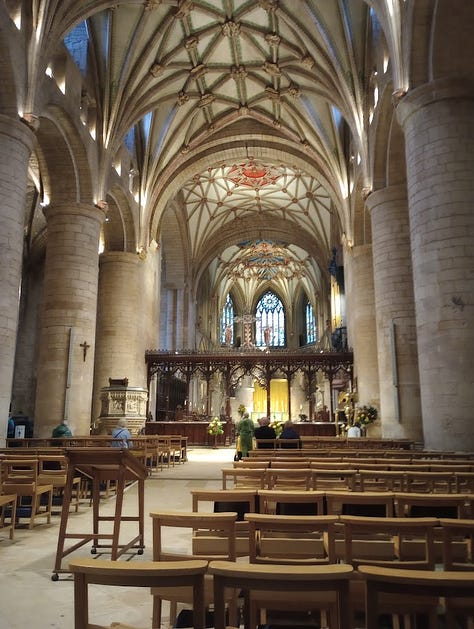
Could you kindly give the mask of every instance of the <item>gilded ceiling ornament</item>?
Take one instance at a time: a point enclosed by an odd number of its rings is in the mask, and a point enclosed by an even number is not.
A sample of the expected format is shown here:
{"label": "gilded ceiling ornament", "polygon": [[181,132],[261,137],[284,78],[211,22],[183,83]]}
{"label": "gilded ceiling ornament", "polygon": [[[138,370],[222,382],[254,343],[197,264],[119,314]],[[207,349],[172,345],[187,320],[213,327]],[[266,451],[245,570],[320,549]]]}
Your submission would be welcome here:
{"label": "gilded ceiling ornament", "polygon": [[309,55],[304,55],[300,60],[301,64],[309,69],[312,69],[315,64],[315,62],[313,58]]}
{"label": "gilded ceiling ornament", "polygon": [[238,111],[239,115],[240,115],[244,116],[249,114],[250,110],[249,107],[245,106],[241,106]]}
{"label": "gilded ceiling ornament", "polygon": [[300,97],[301,95],[301,91],[297,85],[293,84],[291,84],[288,89],[287,91],[288,95],[295,99]]}
{"label": "gilded ceiling ornament", "polygon": [[274,33],[268,33],[265,35],[265,39],[268,44],[272,46],[277,46],[281,43],[281,38],[278,34]]}
{"label": "gilded ceiling ornament", "polygon": [[189,98],[189,97],[184,91],[180,91],[178,94],[177,103],[180,107],[181,106],[188,102]]}
{"label": "gilded ceiling ornament", "polygon": [[189,15],[189,14],[193,8],[193,0],[179,0],[178,5],[178,9],[175,15],[178,18],[183,18]]}
{"label": "gilded ceiling ornament", "polygon": [[265,92],[269,99],[273,101],[279,101],[281,97],[280,92],[269,86],[265,87]]}
{"label": "gilded ceiling ornament", "polygon": [[198,103],[198,106],[201,108],[205,107],[209,105],[214,101],[216,97],[213,94],[209,93],[204,93],[206,94],[202,94]]}
{"label": "gilded ceiling ornament", "polygon": [[235,37],[239,36],[240,32],[240,23],[232,21],[233,20],[227,20],[222,26],[222,33],[224,36],[231,37]]}
{"label": "gilded ceiling ornament", "polygon": [[247,77],[248,73],[246,69],[242,66],[233,66],[231,69],[231,77],[236,81],[243,80]]}
{"label": "gilded ceiling ornament", "polygon": [[184,40],[184,46],[186,50],[188,50],[196,48],[199,42],[199,38],[196,36],[192,36]]}
{"label": "gilded ceiling ornament", "polygon": [[278,65],[278,64],[267,61],[263,64],[262,68],[263,70],[272,76],[279,76],[281,75],[281,71]]}
{"label": "gilded ceiling ornament", "polygon": [[150,70],[150,74],[155,78],[162,74],[164,70],[164,66],[158,63],[154,63],[151,67]]}
{"label": "gilded ceiling ornament", "polygon": [[197,79],[205,75],[208,71],[208,69],[206,65],[202,64],[199,65],[194,67],[190,70],[190,75]]}
{"label": "gilded ceiling ornament", "polygon": [[145,11],[151,11],[153,10],[162,4],[162,0],[146,0],[145,5]]}

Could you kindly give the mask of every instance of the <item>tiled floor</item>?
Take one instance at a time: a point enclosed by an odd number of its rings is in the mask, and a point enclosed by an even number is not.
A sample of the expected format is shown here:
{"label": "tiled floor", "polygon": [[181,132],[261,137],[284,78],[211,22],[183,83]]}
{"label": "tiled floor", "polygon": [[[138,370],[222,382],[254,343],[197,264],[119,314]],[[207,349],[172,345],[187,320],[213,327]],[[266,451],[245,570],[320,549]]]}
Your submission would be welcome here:
{"label": "tiled floor", "polygon": [[[15,539],[12,541],[0,530],[0,629],[73,629],[73,584],[71,576],[66,573],[60,575],[60,580],[56,582],[51,581],[55,561],[59,523],[59,515],[55,515],[50,526],[40,519],[33,530],[28,530],[24,519],[15,532]],[[219,488],[221,484],[221,468],[232,464],[234,449],[196,449],[190,448],[188,462],[155,474],[145,482],[145,550],[143,555],[130,557],[131,561],[151,560],[151,519],[147,516],[153,509],[191,510],[190,489],[195,488]],[[151,628],[151,598],[146,589],[102,588],[95,586],[90,589],[91,622],[107,624],[118,620],[140,628]],[[68,532],[76,531],[82,533],[91,531],[91,508],[84,502],[78,514],[71,514],[68,524]],[[126,490],[123,514],[135,515],[137,502],[136,486]],[[136,535],[136,523],[124,522],[121,531],[121,541],[127,541]],[[68,557],[91,556],[89,543],[63,560],[63,567],[67,566]],[[100,515],[114,511],[114,497],[103,502]],[[188,550],[185,538],[166,540],[180,550]],[[104,553],[103,558],[111,557]]]}

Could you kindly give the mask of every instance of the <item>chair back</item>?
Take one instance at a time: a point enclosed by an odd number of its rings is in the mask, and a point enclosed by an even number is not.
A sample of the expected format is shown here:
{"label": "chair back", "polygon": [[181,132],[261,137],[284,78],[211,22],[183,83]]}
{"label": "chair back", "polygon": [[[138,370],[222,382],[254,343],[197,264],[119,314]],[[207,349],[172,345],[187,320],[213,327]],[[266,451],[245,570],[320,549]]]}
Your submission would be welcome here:
{"label": "chair back", "polygon": [[209,564],[209,573],[213,575],[214,581],[215,629],[226,629],[225,592],[227,588],[239,588],[244,596],[244,626],[253,628],[257,626],[257,609],[295,609],[295,604],[299,611],[313,610],[315,606],[316,594],[321,592],[336,593],[336,604],[337,627],[341,629],[350,629],[349,583],[352,573],[352,567],[344,565],[306,566],[254,565],[217,561]]}
{"label": "chair back", "polygon": [[[157,511],[149,513],[152,519],[153,541],[153,561],[174,561],[182,559],[218,559],[222,558],[235,561],[236,557],[236,530],[235,525],[238,513],[207,513],[185,512]],[[170,537],[165,537],[166,529],[189,529],[191,533],[187,542],[183,543],[183,551],[167,550],[164,540]]]}
{"label": "chair back", "polygon": [[250,563],[260,563],[303,564],[324,564],[336,562],[334,528],[338,521],[338,517],[326,516],[290,516],[259,514],[247,514],[246,519],[249,524],[249,557]]}
{"label": "chair back", "polygon": [[[74,629],[89,629],[89,603],[88,588],[89,584],[99,584],[103,586],[114,586],[154,588],[163,586],[172,587],[186,586],[192,588],[193,602],[193,625],[195,629],[205,629],[204,584],[204,576],[207,570],[208,561],[194,560],[172,562],[164,561],[160,562],[152,561],[128,562],[94,559],[77,559],[70,562],[69,569],[74,576]],[[115,618],[117,604],[113,608]]]}

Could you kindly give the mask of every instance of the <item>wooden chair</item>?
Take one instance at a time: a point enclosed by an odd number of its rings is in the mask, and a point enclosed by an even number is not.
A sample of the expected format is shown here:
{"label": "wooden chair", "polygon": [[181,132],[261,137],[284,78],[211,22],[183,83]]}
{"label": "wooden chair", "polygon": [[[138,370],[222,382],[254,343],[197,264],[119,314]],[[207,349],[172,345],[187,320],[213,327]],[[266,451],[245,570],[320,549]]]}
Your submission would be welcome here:
{"label": "wooden chair", "polygon": [[[418,598],[420,607],[428,605],[432,611],[429,617],[429,629],[434,629],[439,626],[436,622],[436,613],[441,600],[446,596],[447,602],[446,625],[447,629],[455,629],[455,615],[461,611],[465,619],[469,613],[472,619],[474,583],[474,572],[463,572],[419,570],[408,570],[374,566],[360,565],[359,572],[366,582],[366,629],[380,629],[380,614],[384,612],[384,598],[388,595],[397,599],[400,611],[404,608],[407,599]],[[456,610],[449,608],[449,602],[457,598],[471,603],[471,610],[468,605]]]}
{"label": "wooden chair", "polygon": [[1,489],[2,494],[17,494],[16,518],[25,517],[29,517],[29,523],[28,528],[33,529],[37,517],[46,517],[47,523],[51,523],[53,488],[53,484],[42,484],[38,482],[38,459],[21,457],[14,459],[6,459],[2,462],[3,470],[3,479]]}
{"label": "wooden chair", "polygon": [[425,471],[415,471],[408,469],[405,473],[405,486],[403,491],[407,492],[424,493],[447,493],[456,492],[454,473],[445,471],[441,472]]}
{"label": "wooden chair", "polygon": [[265,466],[260,468],[222,468],[222,489],[263,489],[265,486],[265,474],[266,470]]}
{"label": "wooden chair", "polygon": [[440,519],[439,524],[441,528],[443,548],[443,562],[444,570],[450,571],[459,570],[474,570],[474,519]]}
{"label": "wooden chair", "polygon": [[260,513],[274,515],[324,515],[325,493],[310,490],[306,491],[304,490],[282,491],[281,490],[258,490],[258,510]]}
{"label": "wooden chair", "polygon": [[[193,512],[200,512],[200,507],[204,504],[208,504],[208,509],[215,513],[224,512],[237,512],[237,520],[235,524],[236,530],[236,557],[247,557],[249,554],[249,533],[248,522],[245,521],[244,517],[246,513],[256,513],[258,500],[257,490],[231,490],[191,490]],[[195,536],[193,540],[194,545],[199,545],[199,537]]]}
{"label": "wooden chair", "polygon": [[309,459],[287,460],[289,459],[278,458],[270,461],[269,466],[272,469],[305,469],[310,468],[310,463]]}
{"label": "wooden chair", "polygon": [[393,494],[389,492],[344,492],[325,492],[326,504],[326,513],[330,515],[350,515],[370,517],[393,517],[394,513],[393,508]]}
{"label": "wooden chair", "polygon": [[69,569],[74,574],[74,629],[100,629],[99,625],[89,624],[89,603],[88,588],[89,584],[96,584],[104,586],[148,587],[154,589],[163,586],[171,587],[188,588],[191,594],[193,609],[194,629],[205,629],[204,582],[204,576],[207,570],[208,562],[201,560],[193,560],[172,562],[162,561],[119,562],[110,560],[86,559],[78,559],[70,562]]}
{"label": "wooden chair", "polygon": [[210,563],[209,572],[214,578],[215,622],[215,629],[226,629],[225,606],[225,592],[227,588],[240,588],[244,594],[244,629],[256,629],[258,625],[257,616],[257,609],[269,609],[301,611],[311,611],[319,608],[318,601],[323,594],[327,598],[331,595],[336,614],[334,626],[340,629],[350,629],[348,590],[352,567],[344,565],[310,566],[250,565],[220,561]]}
{"label": "wooden chair", "polygon": [[332,490],[353,491],[356,489],[357,473],[357,469],[342,469],[336,470],[316,468],[312,468],[312,490]]}
{"label": "wooden chair", "polygon": [[435,566],[435,555],[434,551],[435,529],[438,524],[438,520],[433,518],[410,518],[343,516],[338,520],[342,526],[342,537],[343,545],[335,544],[338,551],[338,558],[352,565],[356,570],[360,564],[380,565],[413,569],[423,569],[432,570]]}
{"label": "wooden chair", "polygon": [[249,524],[249,555],[250,563],[279,563],[288,565],[309,564],[319,564],[336,563],[336,558],[334,542],[335,538],[334,527],[338,521],[338,517],[326,516],[290,516],[259,514],[247,514],[245,518]]}
{"label": "wooden chair", "polygon": [[[53,487],[53,505],[62,503],[63,494],[67,479],[67,459],[65,455],[61,454],[47,454],[38,456],[38,475],[37,480],[40,485],[47,485],[51,484]],[[79,507],[79,501],[81,493],[81,478],[79,474],[73,479],[72,490],[72,497],[70,505],[77,514]]]}
{"label": "wooden chair", "polygon": [[[221,559],[236,561],[236,523],[237,513],[216,513],[159,511],[151,512],[153,537],[153,561],[176,561],[194,559],[216,560]],[[161,627],[162,601],[166,600],[170,602],[170,625],[172,626],[176,617],[178,603],[188,605],[192,604],[191,589],[184,587],[162,587],[152,589],[153,599],[153,627]],[[171,534],[176,535],[179,529],[188,529],[190,534],[183,549],[169,549],[169,544],[164,544],[165,534],[169,540]],[[205,608],[209,607],[213,601],[212,579],[206,576],[204,596]],[[228,600],[232,617],[235,621],[237,596],[235,592],[230,592]]]}
{"label": "wooden chair", "polygon": [[312,474],[309,467],[303,468],[280,468],[272,466],[266,469],[265,476],[265,488],[270,490],[274,489],[291,491],[298,490],[308,490],[311,488]]}
{"label": "wooden chair", "polygon": [[358,475],[359,485],[360,491],[387,491],[391,492],[396,491],[403,492],[405,485],[405,474],[401,471],[365,469],[359,469]]}
{"label": "wooden chair", "polygon": [[415,493],[400,493],[396,492],[393,494],[396,513],[397,517],[425,517],[448,518],[470,518],[472,514],[472,502],[470,494],[437,494]]}
{"label": "wooden chair", "polygon": [[[0,494],[0,530],[5,530],[9,532],[9,539],[12,540],[14,539],[15,522],[15,518],[17,502],[17,494]],[[7,518],[11,519],[9,524],[5,524],[5,519]]]}

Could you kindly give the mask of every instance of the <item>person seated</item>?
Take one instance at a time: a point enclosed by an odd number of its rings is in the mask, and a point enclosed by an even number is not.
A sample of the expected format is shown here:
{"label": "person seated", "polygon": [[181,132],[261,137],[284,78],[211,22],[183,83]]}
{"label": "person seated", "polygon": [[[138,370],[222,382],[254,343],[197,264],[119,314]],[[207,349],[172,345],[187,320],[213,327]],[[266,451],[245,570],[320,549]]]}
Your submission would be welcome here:
{"label": "person seated", "polygon": [[60,424],[55,427],[52,432],[52,437],[55,438],[69,438],[73,436],[71,431],[67,424],[67,420],[63,420]]}
{"label": "person seated", "polygon": [[114,439],[111,443],[112,447],[125,448],[132,448],[133,444],[131,440],[131,434],[127,427],[127,421],[124,417],[118,420],[117,424],[112,431],[112,438]]}
{"label": "person seated", "polygon": [[300,437],[298,433],[294,428],[292,421],[288,419],[284,425],[283,430],[279,438],[282,440],[290,439],[295,441],[294,446],[292,443],[284,444],[282,442],[281,447],[284,448],[300,448]]}
{"label": "person seated", "polygon": [[[256,428],[254,432],[254,436],[256,440],[264,439],[267,440],[276,439],[276,433],[274,429],[270,425],[270,418],[266,417],[261,417],[258,421],[259,427]],[[273,444],[269,443],[257,443],[257,448],[261,449],[262,448],[273,448]]]}
{"label": "person seated", "polygon": [[351,425],[348,429],[347,434],[347,438],[357,438],[361,437],[361,430],[360,425],[357,421],[355,424]]}

